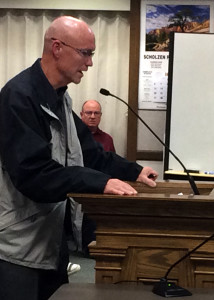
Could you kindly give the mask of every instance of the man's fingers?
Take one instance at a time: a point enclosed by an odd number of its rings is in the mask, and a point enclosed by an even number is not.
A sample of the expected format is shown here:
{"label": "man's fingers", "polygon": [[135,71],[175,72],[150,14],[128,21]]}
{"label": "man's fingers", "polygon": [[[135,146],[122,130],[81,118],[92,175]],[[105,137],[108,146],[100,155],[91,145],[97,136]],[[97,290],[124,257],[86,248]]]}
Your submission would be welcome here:
{"label": "man's fingers", "polygon": [[107,183],[105,187],[104,192],[105,194],[109,194],[126,195],[132,195],[137,194],[137,191],[131,186],[129,184],[117,179],[110,179]]}

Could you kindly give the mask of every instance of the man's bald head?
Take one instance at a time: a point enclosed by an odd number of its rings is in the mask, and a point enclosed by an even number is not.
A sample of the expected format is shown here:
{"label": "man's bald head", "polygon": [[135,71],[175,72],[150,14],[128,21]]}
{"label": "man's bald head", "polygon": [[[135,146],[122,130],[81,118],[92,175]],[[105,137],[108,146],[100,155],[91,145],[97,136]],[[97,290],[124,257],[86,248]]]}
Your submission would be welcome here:
{"label": "man's bald head", "polygon": [[90,108],[92,107],[101,112],[101,104],[96,100],[87,100],[83,103],[82,108],[82,113],[84,110],[88,110],[89,106]]}
{"label": "man's bald head", "polygon": [[78,84],[83,76],[83,72],[87,71],[89,67],[93,65],[92,56],[95,49],[95,38],[94,34],[88,25],[84,21],[68,16],[61,16],[54,20],[46,31],[44,38],[44,46],[41,64],[43,71],[51,84],[55,89],[66,85],[72,82]]}
{"label": "man's bald head", "polygon": [[60,17],[59,17],[54,20],[46,31],[44,38],[44,52],[50,46],[50,42],[52,37],[65,41],[69,41],[70,43],[74,43],[78,41],[78,42],[88,36],[90,36],[94,37],[94,35],[92,31],[88,25],[83,21],[70,16],[62,16]]}

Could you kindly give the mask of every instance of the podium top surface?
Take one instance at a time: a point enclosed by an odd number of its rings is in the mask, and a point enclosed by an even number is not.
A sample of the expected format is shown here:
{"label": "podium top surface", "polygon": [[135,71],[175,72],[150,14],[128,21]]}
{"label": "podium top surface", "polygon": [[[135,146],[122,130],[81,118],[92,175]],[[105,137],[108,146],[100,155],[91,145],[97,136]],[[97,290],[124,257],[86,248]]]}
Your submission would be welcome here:
{"label": "podium top surface", "polygon": [[157,183],[157,187],[153,188],[149,187],[144,184],[138,182],[130,183],[138,192],[138,194],[130,196],[125,195],[121,196],[119,195],[97,194],[81,194],[69,193],[67,197],[72,197],[75,201],[81,204],[84,212],[89,214],[112,215],[147,216],[161,216],[178,217],[183,216],[191,218],[199,217],[214,218],[214,183],[201,183],[197,184],[200,194],[201,195],[193,195],[188,182],[181,181],[181,182],[176,181],[176,182],[161,181]]}
{"label": "podium top surface", "polygon": [[204,183],[198,182],[197,186],[200,192],[200,195],[194,195],[190,186],[189,182],[181,181],[157,181],[157,186],[154,188],[148,186],[142,183],[138,182],[127,182],[130,184],[138,191],[138,195],[121,195],[103,194],[81,193],[68,193],[68,197],[83,199],[85,198],[90,199],[102,198],[103,199],[123,199],[125,202],[125,199],[143,199],[158,200],[169,199],[173,200],[178,199],[182,200],[188,199],[189,201],[194,200],[202,200],[207,201],[214,200],[214,183]]}

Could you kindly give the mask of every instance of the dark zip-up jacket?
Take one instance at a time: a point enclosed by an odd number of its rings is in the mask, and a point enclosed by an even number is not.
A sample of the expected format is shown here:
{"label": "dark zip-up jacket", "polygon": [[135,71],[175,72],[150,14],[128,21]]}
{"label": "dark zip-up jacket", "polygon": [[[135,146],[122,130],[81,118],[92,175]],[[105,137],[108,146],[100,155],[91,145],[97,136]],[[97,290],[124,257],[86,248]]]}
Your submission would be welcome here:
{"label": "dark zip-up jacket", "polygon": [[[95,193],[102,193],[107,182],[111,177],[126,180],[135,180],[143,168],[137,164],[130,162],[111,152],[104,152],[100,146],[94,141],[88,128],[72,110],[69,96],[65,96],[65,112],[68,129],[66,138],[63,126],[56,113],[57,94],[45,76],[40,66],[40,60],[37,60],[33,65],[9,81],[1,91],[0,96],[0,258],[15,263],[37,268],[51,269],[56,268],[59,253],[59,247],[62,235],[66,196],[68,192]],[[73,165],[72,155],[68,156],[66,165],[65,159],[67,150],[65,140],[68,140],[68,148],[72,146],[72,131],[76,131],[78,136],[82,151],[84,166]]]}

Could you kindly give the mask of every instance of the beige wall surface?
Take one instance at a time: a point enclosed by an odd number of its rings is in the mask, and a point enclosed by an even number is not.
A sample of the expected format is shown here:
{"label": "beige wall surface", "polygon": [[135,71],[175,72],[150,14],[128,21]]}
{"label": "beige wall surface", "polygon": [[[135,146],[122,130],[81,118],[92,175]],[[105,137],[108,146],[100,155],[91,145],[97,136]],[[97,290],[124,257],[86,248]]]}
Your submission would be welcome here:
{"label": "beige wall surface", "polygon": [[130,0],[107,0],[109,1],[103,0],[77,0],[79,1],[73,0],[37,0],[0,0],[0,8],[31,9],[63,9],[86,10],[100,10],[129,11],[130,9]]}

